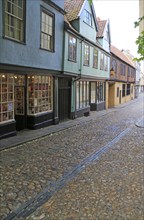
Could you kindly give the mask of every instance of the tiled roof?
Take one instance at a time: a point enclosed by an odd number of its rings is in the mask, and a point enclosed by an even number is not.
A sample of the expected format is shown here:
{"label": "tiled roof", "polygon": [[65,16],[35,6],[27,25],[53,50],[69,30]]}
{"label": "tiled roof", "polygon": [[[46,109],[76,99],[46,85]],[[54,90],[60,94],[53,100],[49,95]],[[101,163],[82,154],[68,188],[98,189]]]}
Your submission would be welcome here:
{"label": "tiled roof", "polygon": [[133,67],[134,67],[134,65],[124,54],[124,53],[117,48],[115,46],[111,45],[111,53],[118,57],[119,58]]}
{"label": "tiled roof", "polygon": [[104,35],[104,31],[107,20],[101,20],[98,18],[97,17],[98,29],[97,37],[103,37]]}
{"label": "tiled roof", "polygon": [[78,18],[78,15],[84,2],[84,0],[64,0],[64,8],[66,12],[66,14],[68,21],[70,21],[74,20]]}
{"label": "tiled roof", "polygon": [[80,33],[74,28],[73,27],[70,23],[67,18],[68,17],[64,15],[64,20],[65,22],[71,30],[78,34]]}

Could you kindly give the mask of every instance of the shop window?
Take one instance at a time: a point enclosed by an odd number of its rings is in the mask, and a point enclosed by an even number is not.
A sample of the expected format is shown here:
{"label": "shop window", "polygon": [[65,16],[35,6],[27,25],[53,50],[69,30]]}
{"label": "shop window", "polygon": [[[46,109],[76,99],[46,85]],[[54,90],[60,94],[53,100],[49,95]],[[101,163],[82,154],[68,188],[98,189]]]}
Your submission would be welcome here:
{"label": "shop window", "polygon": [[129,95],[130,95],[130,84],[127,84],[127,89],[126,94]]}
{"label": "shop window", "polygon": [[97,51],[94,47],[93,52],[93,66],[94,68],[98,68],[98,49]]}
{"label": "shop window", "polygon": [[76,103],[76,107],[77,109],[87,107],[85,106],[89,106],[89,82],[81,81],[79,82],[77,82],[77,86],[76,89],[77,87],[76,95],[77,93],[76,97],[77,97]]}
{"label": "shop window", "polygon": [[91,84],[91,103],[96,103],[96,84],[97,83],[93,82]]}
{"label": "shop window", "polygon": [[105,83],[99,82],[97,82],[97,103],[100,103],[105,101]]}
{"label": "shop window", "polygon": [[4,36],[9,38],[14,39],[20,42],[24,42],[24,27],[25,9],[25,0],[15,0],[11,1],[9,0],[5,0],[4,3],[5,7],[4,14],[5,12],[5,17],[4,22],[5,20]]}
{"label": "shop window", "polygon": [[28,76],[28,108],[27,110],[29,115],[37,114],[43,112],[48,112],[53,110],[53,82],[52,77],[48,76]]}
{"label": "shop window", "polygon": [[50,13],[49,13],[46,11],[42,10],[41,32],[41,48],[51,51],[55,50],[54,49],[54,15]]}
{"label": "shop window", "polygon": [[70,35],[69,34],[68,48],[68,59],[71,61],[76,61],[76,38]]}
{"label": "shop window", "polygon": [[8,74],[0,74],[0,122],[5,122],[14,119],[14,76],[12,74],[6,75]]}
{"label": "shop window", "polygon": [[86,44],[84,44],[84,65],[89,66],[90,62],[90,46]]}

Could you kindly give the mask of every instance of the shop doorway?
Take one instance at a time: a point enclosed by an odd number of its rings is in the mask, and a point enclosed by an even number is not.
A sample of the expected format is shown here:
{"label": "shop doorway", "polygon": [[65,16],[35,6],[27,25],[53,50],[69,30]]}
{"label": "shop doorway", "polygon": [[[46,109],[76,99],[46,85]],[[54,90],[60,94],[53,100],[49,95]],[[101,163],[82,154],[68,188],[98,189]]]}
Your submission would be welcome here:
{"label": "shop doorway", "polygon": [[25,87],[23,86],[15,86],[15,95],[14,93],[15,99],[15,114],[16,126],[16,130],[20,130],[25,129],[27,124],[26,123],[26,115],[25,100]]}
{"label": "shop doorway", "polygon": [[15,76],[15,81],[14,92],[15,108],[15,114],[16,126],[16,130],[21,130],[26,128],[27,126],[26,109],[26,80],[24,75],[19,75]]}
{"label": "shop doorway", "polygon": [[58,84],[59,84],[58,87],[58,108],[59,120],[62,121],[67,119],[70,118],[71,101],[71,81],[70,79],[60,78]]}

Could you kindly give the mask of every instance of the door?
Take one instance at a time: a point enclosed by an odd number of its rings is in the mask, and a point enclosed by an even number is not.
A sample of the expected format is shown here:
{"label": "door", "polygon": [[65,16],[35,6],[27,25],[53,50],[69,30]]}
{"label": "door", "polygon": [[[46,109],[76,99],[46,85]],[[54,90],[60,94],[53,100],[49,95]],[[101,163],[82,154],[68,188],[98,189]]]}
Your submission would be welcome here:
{"label": "door", "polygon": [[17,130],[21,130],[26,128],[26,114],[25,99],[25,86],[15,86],[15,112],[16,128]]}
{"label": "door", "polygon": [[58,91],[58,107],[59,119],[60,121],[65,120],[69,118],[70,118],[71,102],[71,81],[69,79],[61,78],[60,77],[58,84],[59,82]]}

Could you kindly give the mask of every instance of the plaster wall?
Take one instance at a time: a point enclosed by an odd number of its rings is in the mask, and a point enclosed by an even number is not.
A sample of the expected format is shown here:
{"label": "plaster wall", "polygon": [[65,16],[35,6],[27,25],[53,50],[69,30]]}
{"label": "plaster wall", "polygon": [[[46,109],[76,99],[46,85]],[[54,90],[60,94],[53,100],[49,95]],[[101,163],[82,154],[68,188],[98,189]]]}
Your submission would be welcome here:
{"label": "plaster wall", "polygon": [[[3,37],[3,28],[0,28],[0,63],[5,64],[9,64],[23,66],[28,67],[58,70],[58,71],[62,70],[62,60],[63,38],[63,29],[64,21],[63,15],[43,1],[37,0],[35,3],[35,7],[33,7],[33,1],[26,1],[26,18],[25,25],[26,23],[25,34],[25,43],[20,43]],[[41,14],[41,8],[44,8],[54,14],[55,18],[55,45],[54,52],[50,52],[46,50],[40,48]],[[2,5],[2,1],[0,1],[0,27],[3,27],[3,23],[2,10],[3,10]],[[62,5],[63,0],[60,4]]]}

